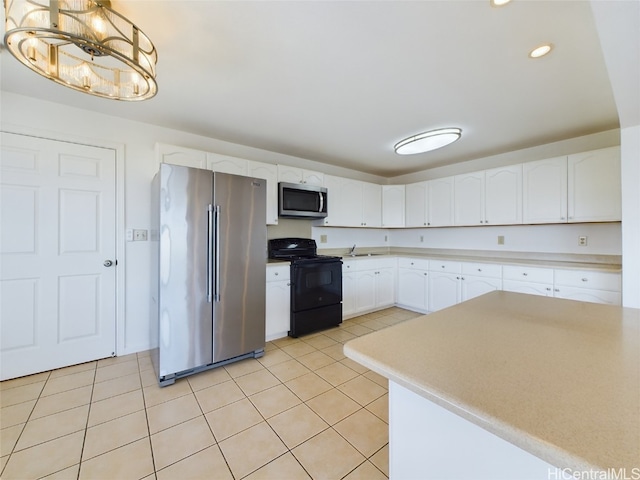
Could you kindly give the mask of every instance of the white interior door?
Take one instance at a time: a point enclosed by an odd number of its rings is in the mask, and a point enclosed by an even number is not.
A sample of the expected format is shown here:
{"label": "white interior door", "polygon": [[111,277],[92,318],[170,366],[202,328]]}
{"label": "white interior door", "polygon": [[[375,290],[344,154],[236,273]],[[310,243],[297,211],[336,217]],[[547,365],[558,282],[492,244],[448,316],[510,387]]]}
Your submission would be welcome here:
{"label": "white interior door", "polygon": [[116,155],[114,150],[12,134],[2,133],[2,154],[0,158],[0,251],[1,259],[0,282],[0,355],[0,379],[7,379],[114,355],[116,345],[115,202]]}

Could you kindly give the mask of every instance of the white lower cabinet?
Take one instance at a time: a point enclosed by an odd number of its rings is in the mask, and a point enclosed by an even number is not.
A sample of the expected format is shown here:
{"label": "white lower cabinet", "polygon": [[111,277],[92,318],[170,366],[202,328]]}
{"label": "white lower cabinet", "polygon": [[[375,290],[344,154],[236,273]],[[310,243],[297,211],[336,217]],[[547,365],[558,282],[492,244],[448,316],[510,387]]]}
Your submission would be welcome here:
{"label": "white lower cabinet", "polygon": [[621,275],[616,273],[604,272],[598,272],[583,270],[566,270],[556,269],[554,272],[554,297],[590,302],[617,305],[621,305]]}
{"label": "white lower cabinet", "polygon": [[505,265],[503,268],[503,290],[507,291],[545,296],[553,296],[553,269],[534,267]]}
{"label": "white lower cabinet", "polygon": [[399,306],[412,310],[425,313],[428,311],[428,272],[425,270],[417,270],[405,268],[398,268],[398,302]]}
{"label": "white lower cabinet", "polygon": [[471,299],[489,292],[502,289],[502,266],[495,264],[467,263],[462,263],[461,290],[461,301],[465,301]]}
{"label": "white lower cabinet", "polygon": [[455,305],[461,301],[461,262],[449,261],[429,260],[429,276],[428,299],[429,310],[433,312]]}
{"label": "white lower cabinet", "polygon": [[[396,258],[370,258],[345,261],[343,265],[343,318],[357,314],[361,314],[394,305],[396,301]],[[345,301],[348,305],[345,310]],[[346,283],[344,277],[348,277]]]}
{"label": "white lower cabinet", "polygon": [[267,265],[266,300],[265,339],[269,341],[287,336],[290,329],[290,267],[287,263],[286,265]]}
{"label": "white lower cabinet", "polygon": [[343,266],[342,283],[343,292],[342,311],[343,319],[356,315],[356,296],[357,292],[356,287],[356,273],[354,270],[350,270],[350,266],[345,262]]}

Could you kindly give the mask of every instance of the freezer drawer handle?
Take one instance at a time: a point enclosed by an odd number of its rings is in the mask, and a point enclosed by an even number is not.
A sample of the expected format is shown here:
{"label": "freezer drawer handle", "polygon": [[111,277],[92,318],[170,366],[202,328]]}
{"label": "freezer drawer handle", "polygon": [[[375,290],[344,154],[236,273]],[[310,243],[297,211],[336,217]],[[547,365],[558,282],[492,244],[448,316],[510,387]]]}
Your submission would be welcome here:
{"label": "freezer drawer handle", "polygon": [[212,301],[212,280],[211,282],[213,267],[212,263],[213,259],[213,254],[212,256],[213,246],[213,207],[210,203],[208,206],[208,233],[207,256],[207,300],[210,304]]}

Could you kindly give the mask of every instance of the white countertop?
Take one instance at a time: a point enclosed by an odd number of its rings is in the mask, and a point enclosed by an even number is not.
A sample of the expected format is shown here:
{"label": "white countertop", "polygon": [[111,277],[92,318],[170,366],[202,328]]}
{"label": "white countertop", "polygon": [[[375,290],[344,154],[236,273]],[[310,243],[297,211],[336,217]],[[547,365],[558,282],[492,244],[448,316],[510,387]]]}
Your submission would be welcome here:
{"label": "white countertop", "polygon": [[432,314],[423,316],[350,341],[344,347],[345,355],[378,373],[556,466],[579,470],[617,468],[640,468],[640,310],[552,298],[496,291]]}

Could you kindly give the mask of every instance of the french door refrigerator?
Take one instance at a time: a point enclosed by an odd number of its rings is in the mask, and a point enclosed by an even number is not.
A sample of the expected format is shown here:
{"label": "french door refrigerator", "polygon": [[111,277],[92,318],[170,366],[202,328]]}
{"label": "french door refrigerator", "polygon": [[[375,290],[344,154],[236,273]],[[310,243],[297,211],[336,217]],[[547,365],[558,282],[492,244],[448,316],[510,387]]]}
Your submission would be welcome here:
{"label": "french door refrigerator", "polygon": [[158,345],[151,355],[160,386],[170,385],[178,378],[245,358],[263,356],[265,343],[266,222],[266,180],[227,174],[175,165],[162,164],[152,183],[152,226],[151,230],[152,254],[152,345]]}

